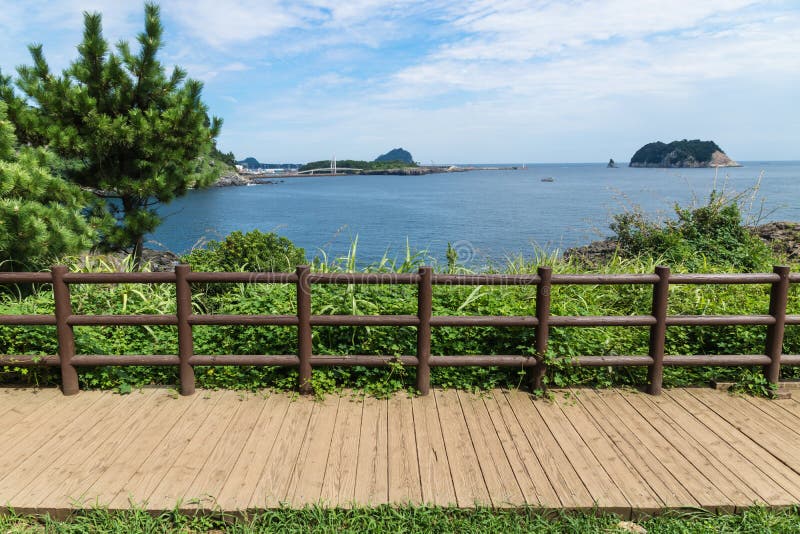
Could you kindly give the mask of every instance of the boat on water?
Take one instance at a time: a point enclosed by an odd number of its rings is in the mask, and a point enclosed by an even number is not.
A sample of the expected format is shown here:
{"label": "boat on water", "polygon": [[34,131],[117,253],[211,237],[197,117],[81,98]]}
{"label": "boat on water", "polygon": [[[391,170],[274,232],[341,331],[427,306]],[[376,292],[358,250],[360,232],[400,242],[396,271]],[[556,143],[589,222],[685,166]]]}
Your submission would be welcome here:
{"label": "boat on water", "polygon": [[541,179],[541,182],[553,182],[555,181],[553,177],[545,177]]}

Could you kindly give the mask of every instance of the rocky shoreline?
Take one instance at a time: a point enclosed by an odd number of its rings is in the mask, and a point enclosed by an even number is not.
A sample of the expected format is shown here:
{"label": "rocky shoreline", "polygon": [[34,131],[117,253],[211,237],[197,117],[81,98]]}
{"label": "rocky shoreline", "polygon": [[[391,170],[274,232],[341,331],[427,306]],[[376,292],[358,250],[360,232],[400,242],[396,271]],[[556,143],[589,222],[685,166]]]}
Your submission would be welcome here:
{"label": "rocky shoreline", "polygon": [[241,186],[245,186],[253,183],[250,178],[234,171],[227,171],[221,175],[219,179],[213,184],[216,187]]}
{"label": "rocky shoreline", "polygon": [[269,174],[241,174],[234,171],[230,171],[223,174],[212,186],[217,187],[244,186],[253,185],[274,185],[283,181],[274,178],[281,175]]}
{"label": "rocky shoreline", "polygon": [[[755,234],[772,248],[775,253],[785,257],[791,261],[800,261],[800,222],[777,221],[756,226],[750,228]],[[598,265],[610,259],[618,251],[618,241],[613,238],[608,238],[588,243],[588,245],[566,249],[563,254],[564,259],[574,259],[589,265]]]}

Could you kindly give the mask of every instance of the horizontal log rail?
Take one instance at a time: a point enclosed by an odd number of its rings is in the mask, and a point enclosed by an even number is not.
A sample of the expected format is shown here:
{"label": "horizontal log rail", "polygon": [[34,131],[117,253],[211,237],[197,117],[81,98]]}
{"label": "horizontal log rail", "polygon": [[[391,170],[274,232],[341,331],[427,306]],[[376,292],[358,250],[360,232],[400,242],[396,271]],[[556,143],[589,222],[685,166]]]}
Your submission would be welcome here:
{"label": "horizontal log rail", "polygon": [[[566,361],[575,366],[648,366],[648,392],[660,394],[664,366],[762,366],[768,382],[778,383],[781,365],[800,366],[800,355],[782,354],[785,325],[800,325],[800,315],[787,315],[789,285],[800,283],[800,273],[791,273],[787,266],[775,266],[772,273],[738,274],[671,274],[667,267],[657,267],[654,274],[553,274],[549,267],[539,267],[537,274],[521,275],[482,274],[476,275],[435,274],[430,267],[421,267],[418,273],[311,273],[309,266],[298,266],[295,273],[192,272],[188,265],[178,265],[173,273],[70,273],[65,266],[54,266],[49,273],[0,273],[0,284],[52,284],[55,304],[53,315],[0,315],[0,325],[56,326],[58,355],[0,355],[0,365],[61,367],[63,394],[70,395],[79,392],[77,367],[113,365],[178,366],[181,394],[188,395],[195,391],[194,367],[226,365],[289,366],[298,368],[298,390],[309,393],[313,366],[383,366],[397,362],[417,368],[417,388],[424,396],[430,389],[430,367],[489,366],[525,368],[532,388],[541,388],[551,327],[637,326],[651,329],[648,355],[577,356]],[[192,309],[192,283],[252,283],[291,284],[297,287],[297,313],[293,315],[245,315],[195,314]],[[122,283],[171,284],[176,285],[176,314],[94,315],[74,314],[70,296],[70,284],[118,284]],[[417,315],[311,315],[311,288],[315,284],[380,285],[417,285]],[[654,288],[650,315],[616,316],[553,316],[550,311],[552,285],[620,285],[625,284],[650,285]],[[745,315],[668,315],[669,286],[679,284],[770,284],[769,313]],[[523,316],[433,316],[432,311],[433,286],[536,286],[535,314]],[[193,326],[197,325],[286,326],[297,327],[297,355],[194,355]],[[318,326],[383,326],[417,328],[417,354],[400,356],[372,355],[325,356],[312,354],[312,328]],[[178,327],[178,355],[94,355],[76,354],[73,326],[129,326],[154,324]],[[738,326],[743,325],[766,325],[765,353],[750,355],[665,355],[666,328],[672,326]],[[431,355],[431,327],[528,327],[535,330],[535,355]]]}

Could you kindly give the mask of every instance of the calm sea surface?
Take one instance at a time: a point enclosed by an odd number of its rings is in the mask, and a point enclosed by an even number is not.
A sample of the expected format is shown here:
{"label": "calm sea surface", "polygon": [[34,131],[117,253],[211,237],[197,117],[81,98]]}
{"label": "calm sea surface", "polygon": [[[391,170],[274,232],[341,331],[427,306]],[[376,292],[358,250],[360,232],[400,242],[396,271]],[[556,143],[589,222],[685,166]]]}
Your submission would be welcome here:
{"label": "calm sea surface", "polygon": [[[480,263],[520,254],[532,257],[537,246],[550,251],[587,243],[609,234],[610,215],[637,206],[654,216],[671,214],[672,204],[706,200],[715,183],[715,169],[670,169],[606,168],[604,164],[541,164],[514,171],[477,171],[419,176],[352,176],[309,178],[288,178],[276,185],[216,188],[193,192],[160,209],[166,220],[156,233],[150,236],[149,246],[185,252],[209,239],[220,239],[234,230],[248,231],[254,229],[277,232],[305,248],[309,257],[326,253],[330,259],[343,255],[358,236],[357,255],[360,265],[378,261],[385,254],[393,258],[403,258],[407,241],[413,250],[425,251],[434,258],[443,259],[448,241],[454,244],[462,261]],[[755,186],[763,172],[752,215],[756,217],[763,207],[763,220],[800,220],[800,162],[744,162],[741,168],[720,169],[716,176],[716,188],[739,193]],[[551,176],[554,182],[540,181]]]}

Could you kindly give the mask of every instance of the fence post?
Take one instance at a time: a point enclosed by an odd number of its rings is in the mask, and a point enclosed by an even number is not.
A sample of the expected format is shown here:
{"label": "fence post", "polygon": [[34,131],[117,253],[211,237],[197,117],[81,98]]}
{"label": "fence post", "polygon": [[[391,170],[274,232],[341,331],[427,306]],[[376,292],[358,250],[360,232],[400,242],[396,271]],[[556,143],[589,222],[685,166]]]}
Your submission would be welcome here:
{"label": "fence post", "polygon": [[651,312],[657,323],[650,327],[649,354],[653,361],[648,370],[648,381],[647,392],[652,395],[659,395],[662,389],[663,377],[663,361],[665,352],[666,332],[666,319],[668,311],[670,267],[657,266],[654,273],[660,278],[653,286],[652,308]]}
{"label": "fence post", "polygon": [[56,265],[51,268],[51,273],[53,286],[59,357],[62,382],[62,394],[67,395],[76,395],[79,391],[79,384],[76,368],[71,364],[71,360],[75,353],[74,333],[72,326],[68,324],[68,319],[72,312],[69,286],[64,281],[64,276],[68,271],[66,266]]}
{"label": "fence post", "polygon": [[432,297],[432,267],[425,266],[419,268],[418,299],[418,313],[419,325],[417,329],[417,355],[418,359],[416,379],[416,389],[423,395],[428,395],[430,388],[430,371],[431,337]]}
{"label": "fence post", "polygon": [[176,284],[176,312],[178,324],[178,336],[180,391],[180,395],[192,395],[195,391],[195,377],[193,369],[189,362],[193,354],[193,333],[189,318],[192,312],[191,293],[191,287],[188,281],[187,277],[192,268],[188,265],[183,264],[175,266]]}
{"label": "fence post", "polygon": [[773,272],[779,276],[779,281],[772,283],[770,295],[769,314],[775,319],[775,323],[767,327],[766,354],[772,362],[764,367],[764,374],[769,383],[777,386],[779,382],[781,361],[789,288],[789,280],[790,268],[786,266],[773,266]]}
{"label": "fence post", "polygon": [[297,306],[298,328],[298,351],[299,363],[298,388],[301,394],[308,394],[312,392],[311,383],[312,372],[311,363],[312,350],[311,309],[311,288],[309,279],[310,269],[308,265],[301,265],[296,267],[297,281]]}
{"label": "fence post", "polygon": [[547,369],[545,359],[548,345],[549,333],[549,322],[551,302],[551,290],[552,268],[547,266],[540,266],[537,270],[540,280],[537,287],[536,298],[536,315],[538,323],[536,327],[535,336],[535,347],[537,363],[532,372],[529,384],[531,390],[535,391],[544,389],[543,378]]}

